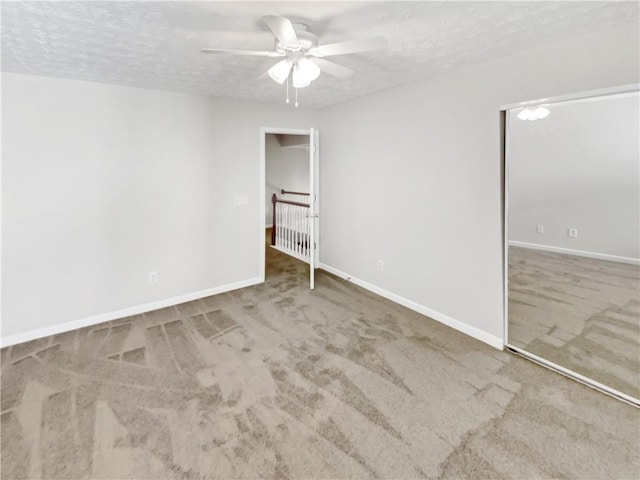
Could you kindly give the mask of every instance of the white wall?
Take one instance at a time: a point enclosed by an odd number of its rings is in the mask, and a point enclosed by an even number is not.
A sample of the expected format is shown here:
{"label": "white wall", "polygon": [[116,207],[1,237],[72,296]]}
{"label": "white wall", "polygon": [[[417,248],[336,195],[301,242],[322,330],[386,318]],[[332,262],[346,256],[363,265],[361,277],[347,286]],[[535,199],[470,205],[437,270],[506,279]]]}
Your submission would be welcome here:
{"label": "white wall", "polygon": [[[266,157],[265,162],[266,166],[265,211],[265,226],[272,226],[272,207],[271,196],[275,193],[281,198],[281,190],[309,192],[309,150],[299,146],[281,146],[275,134],[266,134]],[[310,143],[307,136],[301,136],[306,138],[306,144]]]}
{"label": "white wall", "polygon": [[[8,336],[258,277],[260,272],[258,243],[264,213],[259,208],[259,126],[307,128],[321,121],[321,261],[370,284],[457,321],[470,333],[496,344],[503,332],[501,180],[499,105],[638,81],[638,27],[635,23],[557,43],[422,82],[403,86],[316,112],[155,91],[6,73],[2,75],[2,234],[2,336]],[[240,208],[233,205],[234,194],[248,194],[250,204]],[[160,283],[149,286],[146,273],[159,270]],[[384,271],[375,270],[378,258],[385,261]]]}
{"label": "white wall", "polygon": [[[321,262],[438,313],[441,319],[452,319],[462,323],[466,331],[494,344],[499,344],[503,336],[503,315],[500,105],[581,91],[638,82],[638,24],[632,23],[620,27],[566,40],[429,80],[400,87],[325,109],[321,122]],[[384,259],[384,272],[376,269],[377,259]]]}
{"label": "white wall", "polygon": [[[260,277],[260,238],[264,212],[259,209],[260,126],[306,128],[313,126],[316,113],[308,110],[60,79],[2,73],[2,339],[31,331]],[[234,206],[233,199],[236,194],[248,195],[249,205]],[[151,271],[159,271],[159,284],[149,285],[147,275]]]}
{"label": "white wall", "polygon": [[[509,144],[509,240],[548,247],[553,247],[637,260],[640,256],[640,112],[639,93],[608,96],[593,99],[546,105],[551,114],[543,120],[528,122],[517,119],[518,109],[510,112],[508,132]],[[578,238],[569,238],[568,228],[577,228]],[[535,231],[538,224],[543,226],[542,234]]]}

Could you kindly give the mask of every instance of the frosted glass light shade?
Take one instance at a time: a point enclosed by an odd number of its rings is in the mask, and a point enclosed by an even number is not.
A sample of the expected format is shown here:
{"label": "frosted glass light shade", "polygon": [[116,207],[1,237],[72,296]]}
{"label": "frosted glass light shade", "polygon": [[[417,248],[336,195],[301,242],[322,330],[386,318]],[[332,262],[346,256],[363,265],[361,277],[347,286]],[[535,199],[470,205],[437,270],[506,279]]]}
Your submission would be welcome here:
{"label": "frosted glass light shade", "polygon": [[293,86],[296,88],[303,88],[309,85],[313,80],[317,79],[321,72],[320,68],[316,64],[305,58],[302,58],[297,61],[293,71]]}
{"label": "frosted glass light shade", "polygon": [[517,114],[517,116],[520,120],[529,121],[534,121],[545,118],[551,113],[547,108],[540,106],[536,107],[527,107]]}
{"label": "frosted glass light shade", "polygon": [[306,80],[303,76],[298,73],[297,69],[294,68],[293,75],[293,84],[294,88],[303,88],[309,86],[311,82]]}
{"label": "frosted glass light shade", "polygon": [[279,62],[272,67],[268,71],[268,75],[275,81],[280,84],[284,83],[288,77],[290,72],[293,65],[288,59],[284,59]]}

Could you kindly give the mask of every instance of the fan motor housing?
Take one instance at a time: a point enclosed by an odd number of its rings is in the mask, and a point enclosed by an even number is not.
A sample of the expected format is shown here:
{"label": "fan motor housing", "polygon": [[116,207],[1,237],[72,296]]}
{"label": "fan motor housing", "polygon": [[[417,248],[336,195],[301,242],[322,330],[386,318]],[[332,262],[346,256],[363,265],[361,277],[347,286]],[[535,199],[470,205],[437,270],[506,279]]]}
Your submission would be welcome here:
{"label": "fan motor housing", "polygon": [[300,51],[305,52],[312,48],[317,46],[318,42],[317,36],[310,32],[307,25],[298,23],[292,23],[293,27],[299,41],[297,46],[293,47],[293,46],[286,45],[281,42],[276,40],[275,46],[275,50],[279,53],[285,54]]}

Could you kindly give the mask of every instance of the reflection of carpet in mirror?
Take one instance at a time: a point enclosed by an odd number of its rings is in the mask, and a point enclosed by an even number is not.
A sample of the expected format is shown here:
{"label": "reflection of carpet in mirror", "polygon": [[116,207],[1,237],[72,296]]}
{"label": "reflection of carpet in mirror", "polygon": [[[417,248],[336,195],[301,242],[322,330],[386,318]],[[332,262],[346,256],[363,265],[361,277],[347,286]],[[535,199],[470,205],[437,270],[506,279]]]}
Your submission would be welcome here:
{"label": "reflection of carpet in mirror", "polygon": [[509,247],[509,342],[530,352],[632,396],[640,399],[640,267],[632,265],[516,247]]}

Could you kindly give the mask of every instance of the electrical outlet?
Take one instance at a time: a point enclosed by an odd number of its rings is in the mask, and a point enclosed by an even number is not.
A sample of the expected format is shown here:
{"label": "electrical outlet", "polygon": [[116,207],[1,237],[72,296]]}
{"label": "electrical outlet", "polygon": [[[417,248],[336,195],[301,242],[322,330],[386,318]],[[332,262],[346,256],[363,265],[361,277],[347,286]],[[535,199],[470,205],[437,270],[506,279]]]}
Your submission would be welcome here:
{"label": "electrical outlet", "polygon": [[153,284],[158,283],[159,279],[159,275],[157,271],[153,271],[148,273],[148,282],[149,284]]}
{"label": "electrical outlet", "polygon": [[544,225],[541,224],[536,226],[536,232],[540,234],[543,234],[544,232]]}
{"label": "electrical outlet", "polygon": [[578,230],[574,228],[569,228],[568,231],[568,236],[572,238],[577,238],[578,236]]}
{"label": "electrical outlet", "polygon": [[379,271],[383,271],[384,269],[384,264],[383,260],[378,260],[377,263],[377,268]]}

